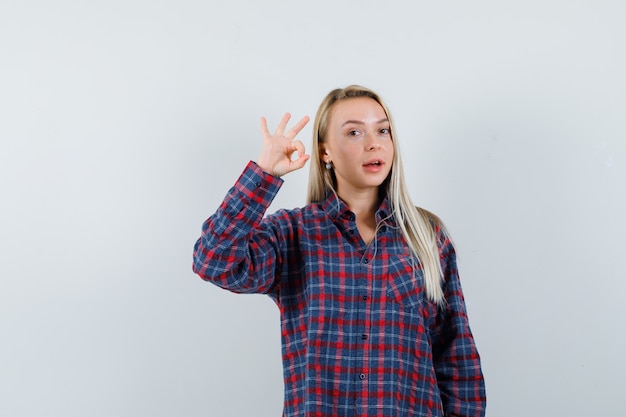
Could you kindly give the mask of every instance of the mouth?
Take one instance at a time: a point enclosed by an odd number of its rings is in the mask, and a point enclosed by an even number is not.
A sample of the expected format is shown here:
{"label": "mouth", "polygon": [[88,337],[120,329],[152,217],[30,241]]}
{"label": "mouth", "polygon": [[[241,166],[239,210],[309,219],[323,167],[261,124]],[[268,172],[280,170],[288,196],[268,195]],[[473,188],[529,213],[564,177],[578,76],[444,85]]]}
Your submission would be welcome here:
{"label": "mouth", "polygon": [[377,167],[381,166],[385,163],[383,161],[378,159],[373,159],[375,160],[371,160],[363,164],[363,166],[369,167],[367,166]]}
{"label": "mouth", "polygon": [[379,159],[373,159],[363,164],[363,169],[367,172],[371,173],[376,174],[383,171],[384,161],[383,161]]}

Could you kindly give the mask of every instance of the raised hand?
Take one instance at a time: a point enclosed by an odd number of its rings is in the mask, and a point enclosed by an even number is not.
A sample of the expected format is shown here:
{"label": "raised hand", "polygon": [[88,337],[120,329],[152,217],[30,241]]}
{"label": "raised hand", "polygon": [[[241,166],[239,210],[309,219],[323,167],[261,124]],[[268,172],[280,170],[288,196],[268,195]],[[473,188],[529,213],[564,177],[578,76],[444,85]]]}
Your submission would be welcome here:
{"label": "raised hand", "polygon": [[[284,132],[291,117],[290,113],[286,113],[281,120],[274,134],[273,135],[269,132],[266,119],[261,117],[261,129],[263,136],[263,147],[256,164],[266,172],[279,177],[284,175],[292,171],[302,168],[310,157],[310,155],[306,154],[304,144],[299,140],[295,140],[296,136],[309,121],[309,117],[305,116],[285,134]],[[298,155],[294,158],[294,154]]]}

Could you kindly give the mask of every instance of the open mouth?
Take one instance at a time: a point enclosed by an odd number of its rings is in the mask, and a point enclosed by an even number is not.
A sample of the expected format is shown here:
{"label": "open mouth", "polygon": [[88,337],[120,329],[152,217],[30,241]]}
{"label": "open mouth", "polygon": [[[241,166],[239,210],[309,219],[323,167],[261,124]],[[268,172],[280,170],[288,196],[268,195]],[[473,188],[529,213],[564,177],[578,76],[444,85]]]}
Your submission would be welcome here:
{"label": "open mouth", "polygon": [[378,160],[373,160],[375,161],[371,161],[364,164],[364,166],[380,166],[382,165],[382,161]]}

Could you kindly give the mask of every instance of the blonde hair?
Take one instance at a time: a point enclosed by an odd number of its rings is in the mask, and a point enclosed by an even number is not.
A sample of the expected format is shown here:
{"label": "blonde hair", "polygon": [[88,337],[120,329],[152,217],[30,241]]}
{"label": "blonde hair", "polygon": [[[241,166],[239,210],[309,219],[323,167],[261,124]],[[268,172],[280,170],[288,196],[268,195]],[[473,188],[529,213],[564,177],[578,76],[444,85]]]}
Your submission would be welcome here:
{"label": "blonde hair", "polygon": [[337,185],[333,170],[325,169],[322,164],[320,144],[324,142],[333,105],[338,101],[358,97],[368,97],[374,99],[383,109],[388,119],[395,150],[390,174],[381,186],[381,192],[385,193],[389,200],[394,215],[413,256],[421,265],[423,271],[425,290],[429,299],[439,304],[443,304],[444,300],[442,286],[443,276],[435,227],[439,226],[446,234],[443,224],[435,215],[414,205],[409,195],[404,178],[404,172],[398,144],[395,135],[395,128],[389,110],[380,97],[373,91],[359,85],[352,85],[342,89],[335,89],[326,96],[318,108],[313,127],[313,141],[310,164],[307,202],[322,202],[330,192],[335,192]]}

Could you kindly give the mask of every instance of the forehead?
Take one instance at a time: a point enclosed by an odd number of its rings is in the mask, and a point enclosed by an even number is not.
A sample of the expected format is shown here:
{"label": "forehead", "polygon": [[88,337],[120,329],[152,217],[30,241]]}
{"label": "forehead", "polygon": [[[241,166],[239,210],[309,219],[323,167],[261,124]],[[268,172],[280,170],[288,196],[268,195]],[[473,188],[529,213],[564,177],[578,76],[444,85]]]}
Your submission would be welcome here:
{"label": "forehead", "polygon": [[349,120],[366,122],[375,121],[377,122],[387,118],[387,115],[381,105],[375,100],[369,97],[356,97],[341,100],[333,104],[330,115],[330,123],[333,124],[337,123],[341,124]]}

